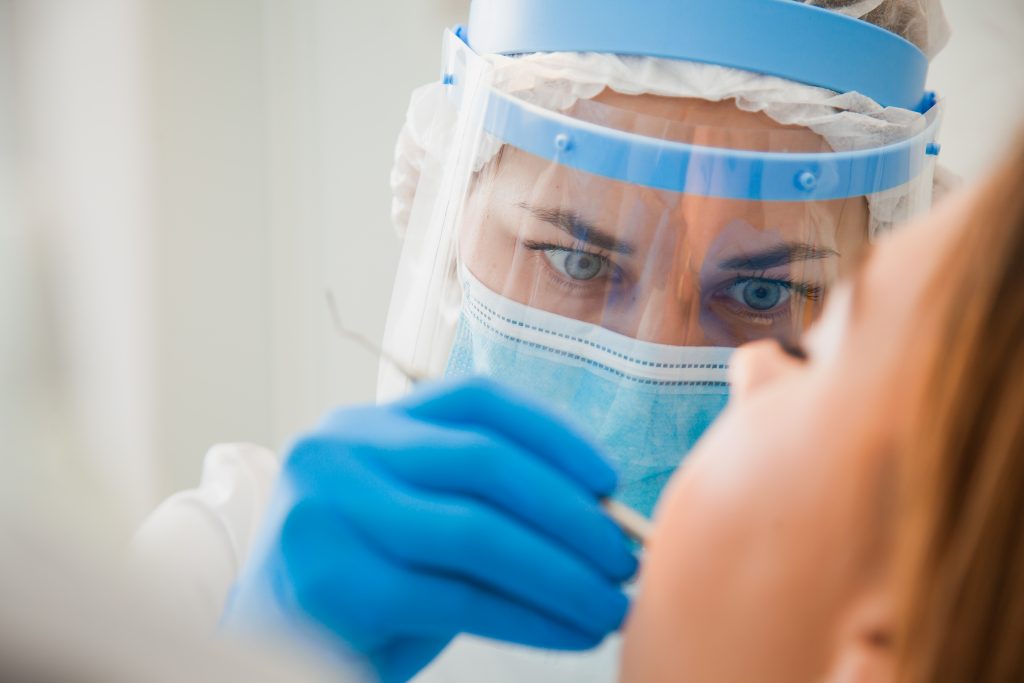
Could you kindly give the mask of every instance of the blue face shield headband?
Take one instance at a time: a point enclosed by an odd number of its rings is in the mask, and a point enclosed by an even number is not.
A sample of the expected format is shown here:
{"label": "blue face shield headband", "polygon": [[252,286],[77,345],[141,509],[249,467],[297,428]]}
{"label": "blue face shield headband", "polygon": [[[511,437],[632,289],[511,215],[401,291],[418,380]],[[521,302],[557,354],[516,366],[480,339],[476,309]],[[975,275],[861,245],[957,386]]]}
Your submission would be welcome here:
{"label": "blue face shield headband", "polygon": [[[648,513],[666,480],[727,401],[726,369],[732,348],[752,339],[798,335],[815,316],[827,288],[865,241],[871,200],[898,195],[907,214],[928,205],[939,118],[933,99],[922,92],[924,55],[906,41],[859,21],[784,0],[729,0],[620,3],[570,0],[475,0],[469,29],[447,34],[443,84],[447,113],[437,118],[454,134],[436,136],[445,158],[421,183],[389,324],[389,350],[416,368],[443,367],[448,374],[484,373],[535,394],[592,434],[621,472],[621,500]],[[737,67],[842,91],[857,89],[885,103],[919,110],[922,115],[916,134],[887,146],[836,152],[826,144],[809,146],[791,131],[767,131],[763,143],[746,145],[743,114],[720,109],[724,129],[660,136],[618,111],[590,116],[603,105],[562,109],[496,85],[486,53],[519,54],[560,50],[654,56]],[[887,55],[891,69],[867,71],[811,54],[853,40]],[[835,40],[792,41],[794,25],[814,36],[831,35]],[[745,31],[760,35],[758,45],[743,47]],[[722,38],[725,25],[738,40]]]}
{"label": "blue face shield headband", "polygon": [[[916,47],[901,38],[864,22],[788,0],[732,0],[623,3],[586,1],[586,13],[579,0],[547,1],[475,0],[469,36],[461,27],[448,40],[443,78],[452,98],[461,103],[467,63],[480,61],[477,51],[517,54],[562,50],[665,57],[742,68],[842,92],[858,91],[885,105],[912,109],[925,115],[925,125],[916,136],[887,146],[846,152],[805,154],[708,147],[613,130],[539,107],[498,89],[488,90],[481,128],[504,143],[554,162],[604,177],[658,189],[727,198],[773,201],[813,201],[868,196],[907,185],[929,169],[940,148],[936,141],[941,121],[935,95],[922,89],[928,61]],[[852,45],[875,59],[843,60],[842,44]],[[589,20],[565,24],[559,20],[577,9]],[[808,42],[791,40],[794,26],[804,27]],[[757,41],[737,40],[736,31],[756,32]],[[665,25],[690,29],[664,36]],[[560,40],[553,33],[553,26],[568,28]],[[621,30],[623,25],[637,27],[636,33]]]}

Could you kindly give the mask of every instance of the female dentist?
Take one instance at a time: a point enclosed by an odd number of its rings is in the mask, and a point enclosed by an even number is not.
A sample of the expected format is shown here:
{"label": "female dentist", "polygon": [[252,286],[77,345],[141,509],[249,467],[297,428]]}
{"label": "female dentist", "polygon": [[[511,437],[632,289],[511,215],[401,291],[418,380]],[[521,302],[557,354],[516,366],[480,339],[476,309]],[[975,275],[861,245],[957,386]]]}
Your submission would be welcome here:
{"label": "female dentist", "polygon": [[[396,223],[405,240],[385,336],[380,397],[399,401],[337,411],[295,442],[283,460],[256,445],[222,445],[210,450],[199,488],[174,495],[151,515],[136,537],[137,556],[164,574],[164,584],[197,623],[328,639],[326,647],[364,661],[383,682],[612,681],[617,670],[617,631],[629,606],[623,586],[637,571],[632,545],[603,512],[600,501],[611,496],[648,514],[666,480],[727,400],[726,372],[732,348],[760,338],[791,342],[816,318],[834,280],[855,267],[876,236],[931,204],[941,106],[923,87],[929,60],[945,42],[946,28],[938,0],[714,0],[516,0],[474,0],[468,25],[445,35],[442,78],[414,93],[393,172]],[[414,378],[447,378],[406,395]]]}

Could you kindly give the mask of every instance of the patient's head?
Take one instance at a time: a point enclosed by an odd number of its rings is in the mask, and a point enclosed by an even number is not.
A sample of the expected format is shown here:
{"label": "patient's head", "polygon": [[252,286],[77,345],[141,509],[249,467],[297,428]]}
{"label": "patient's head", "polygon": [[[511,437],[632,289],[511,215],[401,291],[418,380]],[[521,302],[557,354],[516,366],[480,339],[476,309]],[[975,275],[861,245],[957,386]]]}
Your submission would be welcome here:
{"label": "patient's head", "polygon": [[883,242],[857,277],[836,292],[822,319],[797,348],[784,350],[773,342],[759,342],[739,350],[733,364],[733,395],[729,408],[697,447],[659,505],[657,529],[645,561],[642,591],[627,629],[623,683],[686,683],[863,681],[1016,680],[1024,673],[1024,480],[1024,199],[1018,188],[1024,181],[1023,151],[983,187],[951,199],[934,214]]}

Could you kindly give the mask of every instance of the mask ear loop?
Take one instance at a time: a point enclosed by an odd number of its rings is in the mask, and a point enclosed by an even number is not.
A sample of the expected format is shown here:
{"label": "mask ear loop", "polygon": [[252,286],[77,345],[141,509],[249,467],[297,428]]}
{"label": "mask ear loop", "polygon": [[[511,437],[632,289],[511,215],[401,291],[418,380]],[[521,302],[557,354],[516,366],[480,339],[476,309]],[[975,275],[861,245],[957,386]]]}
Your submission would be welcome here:
{"label": "mask ear loop", "polygon": [[431,378],[411,368],[386,351],[382,347],[359,332],[344,325],[333,292],[329,289],[325,291],[326,301],[335,331],[339,336],[356,344],[378,359],[384,361],[390,365],[407,379],[414,384],[423,383]]}

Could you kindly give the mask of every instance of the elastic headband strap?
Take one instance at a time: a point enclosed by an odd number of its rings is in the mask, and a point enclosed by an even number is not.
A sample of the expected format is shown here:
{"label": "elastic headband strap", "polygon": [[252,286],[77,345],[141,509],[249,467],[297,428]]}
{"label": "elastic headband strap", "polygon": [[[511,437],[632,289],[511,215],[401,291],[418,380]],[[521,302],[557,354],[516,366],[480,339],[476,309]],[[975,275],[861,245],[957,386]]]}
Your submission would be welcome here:
{"label": "elastic headband strap", "polygon": [[658,57],[720,65],[780,77],[842,93],[858,92],[885,106],[924,111],[928,107],[925,86],[929,60],[915,45],[892,33],[867,22],[792,0],[473,0],[466,39],[478,54],[497,53],[507,55],[547,52],[587,52]]}

